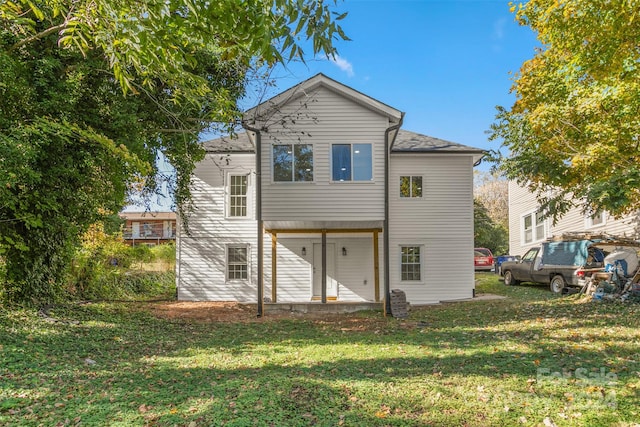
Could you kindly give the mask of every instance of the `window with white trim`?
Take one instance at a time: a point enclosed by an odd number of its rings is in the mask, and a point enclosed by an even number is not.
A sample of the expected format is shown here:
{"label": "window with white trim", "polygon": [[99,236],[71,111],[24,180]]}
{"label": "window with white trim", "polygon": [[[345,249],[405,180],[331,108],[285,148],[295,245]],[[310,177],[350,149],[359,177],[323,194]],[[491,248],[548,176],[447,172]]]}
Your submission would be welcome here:
{"label": "window with white trim", "polygon": [[601,211],[596,213],[587,213],[585,216],[585,228],[591,228],[601,226],[606,224],[606,211]]}
{"label": "window with white trim", "polygon": [[332,144],[332,180],[337,182],[354,181],[373,181],[373,171],[372,144]]}
{"label": "window with white trim", "polygon": [[420,246],[401,246],[401,281],[421,281],[421,250]]}
{"label": "window with white trim", "polygon": [[273,181],[280,182],[306,182],[313,181],[313,146],[310,144],[274,144],[272,148],[272,157]]}
{"label": "window with white trim", "polygon": [[228,217],[248,217],[248,184],[249,178],[247,174],[237,175],[230,174],[228,177]]}
{"label": "window with white trim", "polygon": [[400,176],[400,198],[422,198],[422,176]]}
{"label": "window with white trim", "polygon": [[527,244],[530,243],[542,240],[546,237],[545,232],[545,222],[541,212],[536,211],[525,215],[522,218],[522,233],[523,243]]}
{"label": "window with white trim", "polygon": [[248,255],[248,245],[229,245],[227,248],[227,281],[242,280],[247,280],[249,276]]}

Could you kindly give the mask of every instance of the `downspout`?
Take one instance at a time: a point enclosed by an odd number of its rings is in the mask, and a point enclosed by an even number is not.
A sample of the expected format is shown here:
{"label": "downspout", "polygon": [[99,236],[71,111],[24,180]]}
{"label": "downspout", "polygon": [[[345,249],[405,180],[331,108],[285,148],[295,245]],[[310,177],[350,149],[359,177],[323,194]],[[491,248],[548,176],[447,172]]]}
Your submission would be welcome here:
{"label": "downspout", "polygon": [[385,171],[384,192],[384,233],[383,237],[384,251],[384,264],[385,268],[384,279],[384,315],[391,314],[390,291],[390,255],[389,222],[389,176],[390,164],[389,166],[390,147],[389,134],[393,131],[397,130],[402,126],[404,115],[402,112],[399,123],[390,127],[385,130],[385,150],[384,167]]}
{"label": "downspout", "polygon": [[257,231],[257,292],[257,317],[263,317],[263,312],[264,296],[263,298],[264,288],[263,257],[264,251],[264,235],[262,215],[262,176],[261,172],[262,168],[261,157],[261,134],[259,129],[251,127],[244,120],[241,125],[246,129],[255,133],[256,137],[255,143],[256,155],[256,164],[255,168],[256,174],[256,209]]}

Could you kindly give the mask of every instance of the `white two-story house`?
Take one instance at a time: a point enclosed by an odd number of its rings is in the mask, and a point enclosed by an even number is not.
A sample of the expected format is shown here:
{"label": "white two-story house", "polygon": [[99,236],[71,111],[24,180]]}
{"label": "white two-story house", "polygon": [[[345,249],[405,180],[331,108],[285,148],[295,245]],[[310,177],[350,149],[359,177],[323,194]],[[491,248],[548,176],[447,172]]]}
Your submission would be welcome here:
{"label": "white two-story house", "polygon": [[474,290],[473,250],[473,168],[483,154],[482,150],[402,130],[403,113],[320,73],[244,113],[244,131],[231,138],[222,138],[205,142],[206,158],[196,166],[192,187],[195,210],[189,218],[189,234],[181,229],[177,241],[177,277],[178,299],[250,302],[283,303],[385,302],[388,310],[390,290],[401,289],[411,304],[425,304],[472,298]]}
{"label": "white two-story house", "polygon": [[619,218],[615,218],[606,211],[594,213],[580,207],[573,208],[554,223],[551,218],[545,218],[535,194],[513,181],[509,181],[509,254],[514,255],[522,255],[529,249],[550,238],[560,238],[564,235],[609,235],[636,239],[640,238],[640,211]]}

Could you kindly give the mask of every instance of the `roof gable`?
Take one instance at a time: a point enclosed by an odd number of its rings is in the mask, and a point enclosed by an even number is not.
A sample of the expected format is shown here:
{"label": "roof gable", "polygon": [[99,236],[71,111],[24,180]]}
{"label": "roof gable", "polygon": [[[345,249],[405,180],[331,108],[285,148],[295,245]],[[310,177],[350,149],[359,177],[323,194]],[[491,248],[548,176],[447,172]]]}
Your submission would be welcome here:
{"label": "roof gable", "polygon": [[355,102],[360,105],[388,118],[391,124],[397,124],[401,122],[403,114],[402,112],[362,93],[332,79],[321,73],[319,73],[264,102],[246,111],[243,116],[243,122],[250,126],[253,126],[271,116],[283,106],[321,87],[329,90]]}

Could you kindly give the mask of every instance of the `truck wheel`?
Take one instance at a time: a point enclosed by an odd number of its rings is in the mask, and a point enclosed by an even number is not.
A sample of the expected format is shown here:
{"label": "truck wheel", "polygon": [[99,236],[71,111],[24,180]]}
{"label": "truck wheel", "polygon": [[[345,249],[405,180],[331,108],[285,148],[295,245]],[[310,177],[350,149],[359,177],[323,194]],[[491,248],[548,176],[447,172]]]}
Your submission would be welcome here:
{"label": "truck wheel", "polygon": [[511,271],[507,270],[503,272],[504,276],[504,284],[508,286],[512,286],[520,284],[519,283],[519,281],[515,280]]}
{"label": "truck wheel", "polygon": [[561,293],[563,288],[567,285],[562,275],[556,275],[551,279],[550,286],[550,290],[554,293]]}

